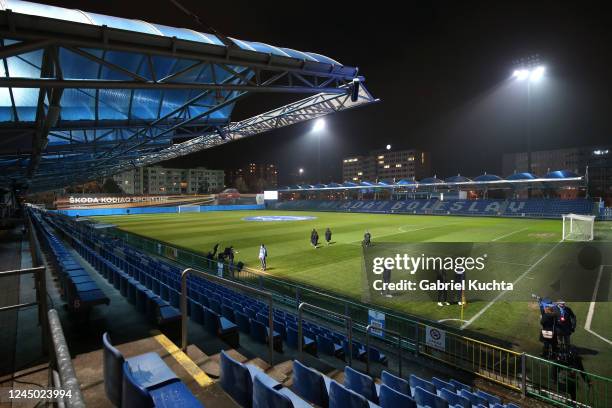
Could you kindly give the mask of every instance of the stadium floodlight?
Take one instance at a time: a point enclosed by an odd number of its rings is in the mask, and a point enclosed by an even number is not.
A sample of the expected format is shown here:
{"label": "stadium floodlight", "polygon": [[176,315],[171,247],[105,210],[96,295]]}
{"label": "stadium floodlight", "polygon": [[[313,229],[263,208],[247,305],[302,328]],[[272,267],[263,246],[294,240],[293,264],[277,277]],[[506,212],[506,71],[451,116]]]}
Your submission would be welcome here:
{"label": "stadium floodlight", "polygon": [[304,173],[304,169],[303,168],[299,168],[298,173],[299,171],[300,176],[301,175]]}
{"label": "stadium floodlight", "polygon": [[389,144],[386,145],[386,150],[391,150],[391,145]]}
{"label": "stadium floodlight", "polygon": [[324,119],[322,118],[320,118],[315,121],[315,122],[312,129],[315,132],[319,132],[325,129],[326,125],[326,123]]}
{"label": "stadium floodlight", "polygon": [[532,82],[536,82],[540,80],[543,76],[545,72],[545,67],[543,66],[538,66],[530,72],[529,80]]}
{"label": "stadium floodlight", "polygon": [[522,81],[526,79],[530,76],[530,71],[526,69],[518,69],[513,71],[513,78],[518,79],[516,80]]}
{"label": "stadium floodlight", "polygon": [[529,80],[529,82],[536,82],[540,80],[544,76],[545,70],[546,70],[544,66],[537,66],[537,67],[530,69],[523,68],[514,70],[512,77],[519,81]]}

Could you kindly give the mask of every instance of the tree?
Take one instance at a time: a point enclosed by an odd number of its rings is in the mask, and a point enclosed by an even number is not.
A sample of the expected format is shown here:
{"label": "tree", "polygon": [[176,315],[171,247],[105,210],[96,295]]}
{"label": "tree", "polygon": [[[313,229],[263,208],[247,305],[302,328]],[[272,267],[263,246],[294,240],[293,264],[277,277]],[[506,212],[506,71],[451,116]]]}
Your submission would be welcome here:
{"label": "tree", "polygon": [[123,193],[122,189],[118,186],[114,179],[111,178],[107,178],[102,186],[102,192],[104,193],[115,194],[119,194]]}
{"label": "tree", "polygon": [[242,177],[240,177],[236,179],[235,184],[236,184],[235,187],[239,192],[244,193],[248,192],[248,190],[249,190],[247,185]]}

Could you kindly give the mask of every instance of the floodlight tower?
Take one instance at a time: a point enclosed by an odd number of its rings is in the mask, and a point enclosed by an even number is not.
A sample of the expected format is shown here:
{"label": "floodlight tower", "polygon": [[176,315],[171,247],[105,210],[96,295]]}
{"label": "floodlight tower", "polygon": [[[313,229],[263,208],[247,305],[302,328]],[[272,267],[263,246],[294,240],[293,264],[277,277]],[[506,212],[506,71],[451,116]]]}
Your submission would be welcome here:
{"label": "floodlight tower", "polygon": [[521,61],[519,66],[513,71],[512,78],[519,82],[523,82],[526,84],[527,100],[527,113],[526,124],[527,128],[526,132],[527,146],[527,170],[530,174],[532,171],[532,159],[531,136],[531,87],[541,81],[546,71],[546,67],[540,63],[538,55],[536,55],[523,61]]}
{"label": "floodlight tower", "polygon": [[318,149],[318,160],[317,173],[318,183],[321,183],[321,135],[325,129],[326,125],[325,119],[319,117],[314,123],[312,130],[316,135],[317,139]]}

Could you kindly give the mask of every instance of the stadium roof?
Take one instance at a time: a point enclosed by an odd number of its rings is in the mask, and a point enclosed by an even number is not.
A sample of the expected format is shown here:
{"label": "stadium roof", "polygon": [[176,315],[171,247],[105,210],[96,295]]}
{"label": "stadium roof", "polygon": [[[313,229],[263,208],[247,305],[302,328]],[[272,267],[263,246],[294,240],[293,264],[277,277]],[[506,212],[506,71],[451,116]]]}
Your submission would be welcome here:
{"label": "stadium roof", "polygon": [[[51,189],[108,175],[131,168],[173,158],[241,138],[376,101],[365,87],[357,68],[344,65],[328,56],[180,28],[15,0],[0,0],[0,187],[27,186],[34,190]],[[255,93],[281,93],[308,94],[306,98],[241,121],[231,121],[234,105],[246,96]]]}
{"label": "stadium roof", "polygon": [[498,188],[521,187],[539,185],[546,188],[553,188],[559,185],[565,185],[574,183],[584,181],[584,177],[578,175],[570,171],[564,170],[550,172],[542,177],[537,177],[530,173],[516,173],[503,179],[496,175],[486,174],[477,177],[472,180],[466,177],[460,176],[450,177],[443,181],[435,177],[426,178],[420,181],[415,181],[402,179],[395,183],[387,182],[380,182],[376,183],[365,181],[360,182],[359,184],[347,181],[341,185],[334,183],[326,185],[308,186],[299,186],[281,187],[277,191],[290,192],[297,192],[306,190],[313,191],[345,190],[352,189],[408,189],[415,190],[421,188],[427,189],[430,188],[459,188],[463,187],[472,188]]}

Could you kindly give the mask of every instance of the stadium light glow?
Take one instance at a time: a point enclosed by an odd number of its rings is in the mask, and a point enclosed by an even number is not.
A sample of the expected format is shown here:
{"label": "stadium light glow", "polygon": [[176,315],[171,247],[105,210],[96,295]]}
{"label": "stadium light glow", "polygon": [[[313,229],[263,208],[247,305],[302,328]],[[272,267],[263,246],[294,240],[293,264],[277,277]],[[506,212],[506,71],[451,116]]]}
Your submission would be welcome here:
{"label": "stadium light glow", "polygon": [[536,82],[540,80],[544,76],[545,70],[546,70],[544,66],[538,66],[532,69],[518,69],[514,70],[512,77],[519,81],[523,81],[528,79],[531,82]]}
{"label": "stadium light glow", "polygon": [[326,123],[324,119],[320,118],[315,121],[315,122],[312,129],[315,132],[319,132],[325,129],[326,125]]}
{"label": "stadium light glow", "polygon": [[391,149],[391,145],[389,144],[386,145],[386,150],[390,150]]}
{"label": "stadium light glow", "polygon": [[304,169],[303,168],[299,168],[299,170],[298,170],[300,175],[302,175],[304,173]]}

